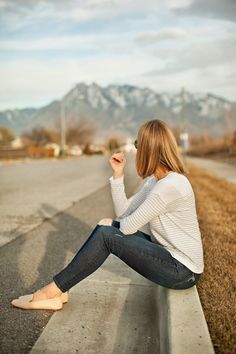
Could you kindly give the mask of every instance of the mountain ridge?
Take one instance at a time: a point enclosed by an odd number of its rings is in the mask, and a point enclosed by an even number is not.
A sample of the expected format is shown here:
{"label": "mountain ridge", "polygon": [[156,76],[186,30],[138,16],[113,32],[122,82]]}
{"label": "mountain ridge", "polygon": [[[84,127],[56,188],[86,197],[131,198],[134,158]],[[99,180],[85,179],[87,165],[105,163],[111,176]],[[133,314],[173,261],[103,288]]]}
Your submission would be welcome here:
{"label": "mountain ridge", "polygon": [[[7,110],[0,112],[0,126],[4,126],[19,134],[38,125],[53,128],[60,117],[62,104],[65,110],[66,118],[78,118],[82,116],[86,117],[97,124],[99,130],[105,131],[114,130],[131,134],[135,134],[140,124],[147,120],[157,118],[162,119],[175,126],[183,126],[185,120],[187,130],[193,134],[202,134],[221,135],[223,131],[229,129],[229,125],[234,129],[236,129],[235,103],[217,95],[209,93],[193,93],[186,91],[177,93],[157,92],[147,87],[139,87],[127,84],[121,85],[111,84],[103,87],[95,83],[87,84],[82,82],[77,84],[59,100],[54,100],[47,105],[40,108],[27,108],[23,109]],[[233,112],[230,117],[230,124],[228,112]]]}

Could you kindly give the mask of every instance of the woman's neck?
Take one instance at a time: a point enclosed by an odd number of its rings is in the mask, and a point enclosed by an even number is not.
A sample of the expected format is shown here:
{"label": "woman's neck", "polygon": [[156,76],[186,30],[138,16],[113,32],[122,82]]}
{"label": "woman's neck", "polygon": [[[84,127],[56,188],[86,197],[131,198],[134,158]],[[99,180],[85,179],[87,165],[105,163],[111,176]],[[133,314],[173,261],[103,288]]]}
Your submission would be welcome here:
{"label": "woman's neck", "polygon": [[159,180],[165,177],[171,172],[174,172],[170,170],[165,170],[161,168],[158,168],[156,172],[154,174],[155,177]]}

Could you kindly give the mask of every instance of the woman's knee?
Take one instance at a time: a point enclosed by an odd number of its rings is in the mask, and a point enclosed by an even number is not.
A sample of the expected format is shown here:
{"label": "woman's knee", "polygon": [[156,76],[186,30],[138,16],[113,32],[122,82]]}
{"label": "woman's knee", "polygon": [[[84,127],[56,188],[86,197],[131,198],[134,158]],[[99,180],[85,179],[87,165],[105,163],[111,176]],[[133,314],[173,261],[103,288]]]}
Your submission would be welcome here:
{"label": "woman's knee", "polygon": [[97,224],[98,228],[97,227],[97,232],[100,234],[109,234],[113,231],[114,227],[110,225],[101,225]]}
{"label": "woman's knee", "polygon": [[105,239],[107,238],[111,239],[113,237],[110,237],[118,232],[117,228],[111,225],[98,225],[98,227],[96,231],[94,232],[99,236],[97,237],[101,237]]}
{"label": "woman's knee", "polygon": [[107,229],[110,228],[110,226],[106,225],[101,225],[97,224],[96,227],[95,233],[100,235],[105,233],[109,230]]}

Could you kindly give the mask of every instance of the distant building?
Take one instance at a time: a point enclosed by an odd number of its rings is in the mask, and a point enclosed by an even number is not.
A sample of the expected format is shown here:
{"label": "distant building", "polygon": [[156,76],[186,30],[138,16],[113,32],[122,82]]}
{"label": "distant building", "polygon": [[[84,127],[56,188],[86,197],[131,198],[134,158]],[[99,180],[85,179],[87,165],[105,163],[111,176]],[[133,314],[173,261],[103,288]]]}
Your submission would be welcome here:
{"label": "distant building", "polygon": [[24,146],[22,139],[20,137],[16,137],[15,139],[11,141],[11,147],[14,148],[23,148]]}
{"label": "distant building", "polygon": [[54,156],[57,157],[59,156],[60,152],[60,145],[59,145],[55,143],[49,143],[45,145],[45,148],[52,149],[54,150]]}
{"label": "distant building", "polygon": [[180,135],[180,145],[183,150],[187,150],[189,147],[189,136],[187,132],[182,132]]}

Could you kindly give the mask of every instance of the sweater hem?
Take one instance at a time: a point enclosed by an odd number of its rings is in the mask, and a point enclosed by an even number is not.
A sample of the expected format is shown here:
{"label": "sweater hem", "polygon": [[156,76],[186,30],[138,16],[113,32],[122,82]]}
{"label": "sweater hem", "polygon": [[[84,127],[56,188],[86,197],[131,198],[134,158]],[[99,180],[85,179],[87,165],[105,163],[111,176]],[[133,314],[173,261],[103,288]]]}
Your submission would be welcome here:
{"label": "sweater hem", "polygon": [[173,258],[177,259],[180,262],[193,272],[196,273],[200,274],[203,273],[204,267],[205,266],[201,267],[198,267],[194,265],[190,262],[177,254],[176,254],[171,250],[166,249],[168,250],[166,251],[169,251]]}

